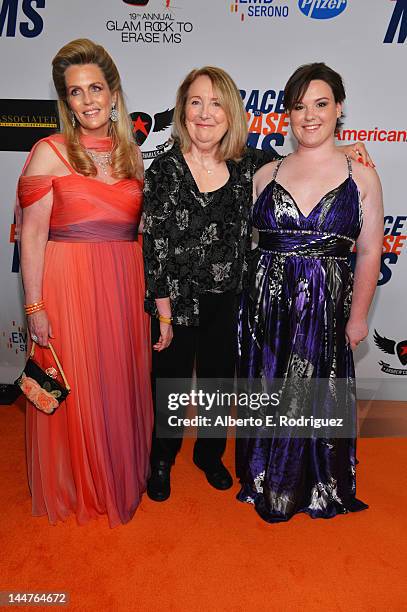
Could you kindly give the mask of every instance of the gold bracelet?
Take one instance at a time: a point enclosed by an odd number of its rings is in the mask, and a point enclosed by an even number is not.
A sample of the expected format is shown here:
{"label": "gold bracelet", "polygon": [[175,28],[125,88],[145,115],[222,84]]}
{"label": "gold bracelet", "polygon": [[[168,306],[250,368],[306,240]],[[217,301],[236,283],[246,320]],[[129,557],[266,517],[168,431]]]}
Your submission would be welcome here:
{"label": "gold bracelet", "polygon": [[170,325],[172,324],[172,317],[167,317],[163,315],[159,315],[158,317],[159,321],[167,324]]}
{"label": "gold bracelet", "polygon": [[26,311],[26,316],[29,316],[43,310],[45,310],[45,306],[42,306],[35,309],[29,310],[31,311]]}
{"label": "gold bracelet", "polygon": [[26,309],[28,309],[32,307],[44,304],[44,300],[39,300],[38,302],[34,302],[30,304],[25,304],[24,307]]}
{"label": "gold bracelet", "polygon": [[32,314],[41,310],[45,309],[45,303],[42,299],[40,302],[35,302],[31,304],[25,305],[24,304],[24,308],[26,315]]}
{"label": "gold bracelet", "polygon": [[25,310],[26,311],[38,308],[42,306],[44,306],[45,302],[43,301],[38,303],[27,305],[24,306]]}

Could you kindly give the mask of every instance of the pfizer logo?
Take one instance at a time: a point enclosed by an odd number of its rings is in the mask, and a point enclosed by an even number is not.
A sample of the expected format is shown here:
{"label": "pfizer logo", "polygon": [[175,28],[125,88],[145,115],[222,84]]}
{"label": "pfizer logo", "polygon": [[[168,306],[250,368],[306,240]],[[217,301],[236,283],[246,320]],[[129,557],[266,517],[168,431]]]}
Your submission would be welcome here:
{"label": "pfizer logo", "polygon": [[347,0],[299,0],[298,5],[302,13],[308,17],[315,19],[331,19],[342,13],[347,8]]}

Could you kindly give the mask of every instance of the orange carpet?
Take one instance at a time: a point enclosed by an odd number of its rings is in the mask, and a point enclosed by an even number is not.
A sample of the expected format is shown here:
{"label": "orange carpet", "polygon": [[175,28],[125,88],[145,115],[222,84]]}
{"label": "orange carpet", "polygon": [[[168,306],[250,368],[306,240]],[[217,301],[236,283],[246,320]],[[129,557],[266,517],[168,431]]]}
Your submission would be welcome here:
{"label": "orange carpet", "polygon": [[[131,524],[110,530],[104,518],[79,528],[73,518],[55,527],[49,525],[46,518],[33,518],[30,514],[30,500],[26,483],[24,449],[24,416],[22,408],[2,406],[0,410],[0,462],[1,484],[0,518],[1,558],[0,591],[66,591],[70,593],[69,610],[88,611],[238,611],[245,610],[270,611],[400,611],[406,609],[407,530],[406,525],[407,491],[407,439],[362,439],[359,444],[358,497],[371,505],[369,510],[328,520],[313,520],[302,514],[284,524],[270,525],[263,522],[249,505],[240,504],[234,499],[238,486],[226,492],[219,492],[209,487],[203,475],[191,464],[192,440],[186,440],[173,472],[173,495],[167,503],[157,504],[145,497]],[[233,445],[230,441],[224,462],[233,469]],[[22,606],[20,610],[51,609],[43,606],[32,607]]]}

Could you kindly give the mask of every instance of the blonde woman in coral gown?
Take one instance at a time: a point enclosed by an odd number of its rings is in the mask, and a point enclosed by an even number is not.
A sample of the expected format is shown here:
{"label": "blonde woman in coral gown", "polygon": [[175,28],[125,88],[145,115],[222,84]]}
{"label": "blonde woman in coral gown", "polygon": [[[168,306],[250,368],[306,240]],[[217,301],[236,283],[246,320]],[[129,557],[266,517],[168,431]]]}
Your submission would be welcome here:
{"label": "blonde woman in coral gown", "polygon": [[85,38],[65,45],[53,60],[53,77],[58,96],[63,133],[39,141],[31,153],[19,182],[19,198],[23,213],[21,240],[21,258],[26,305],[44,302],[44,307],[27,317],[31,339],[37,343],[36,360],[46,367],[53,361],[47,346],[50,337],[73,391],[52,416],[45,415],[29,404],[27,408],[27,460],[34,515],[47,515],[52,524],[75,513],[79,525],[106,513],[111,527],[131,520],[146,487],[152,426],[150,379],[149,323],[143,307],[144,291],[142,253],[136,239],[142,204],[142,165],[140,153],[132,141],[117,68],[105,50]]}

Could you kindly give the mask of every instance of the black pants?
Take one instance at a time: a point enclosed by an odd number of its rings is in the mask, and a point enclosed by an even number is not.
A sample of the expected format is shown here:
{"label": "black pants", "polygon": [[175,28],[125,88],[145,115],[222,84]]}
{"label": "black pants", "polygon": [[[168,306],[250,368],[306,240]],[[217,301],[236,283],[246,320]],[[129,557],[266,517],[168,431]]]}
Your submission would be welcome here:
{"label": "black pants", "polygon": [[[152,382],[156,422],[160,418],[160,426],[163,422],[163,414],[156,409],[155,392],[157,378],[176,378],[191,379],[195,363],[197,379],[234,378],[237,352],[237,312],[238,298],[234,292],[218,293],[205,293],[200,297],[199,310],[200,323],[198,327],[190,327],[174,325],[174,337],[170,346],[161,352],[153,351],[153,363]],[[223,454],[226,444],[226,429],[224,437],[211,438],[203,437],[204,432],[199,432],[194,451],[195,457],[203,468],[209,469],[219,461]],[[152,466],[163,460],[173,463],[182,443],[182,438],[164,438],[157,435],[155,426],[153,434],[151,461]],[[156,319],[152,319],[152,343],[157,342],[160,334],[159,324]],[[184,413],[179,409],[176,416],[182,417]]]}

